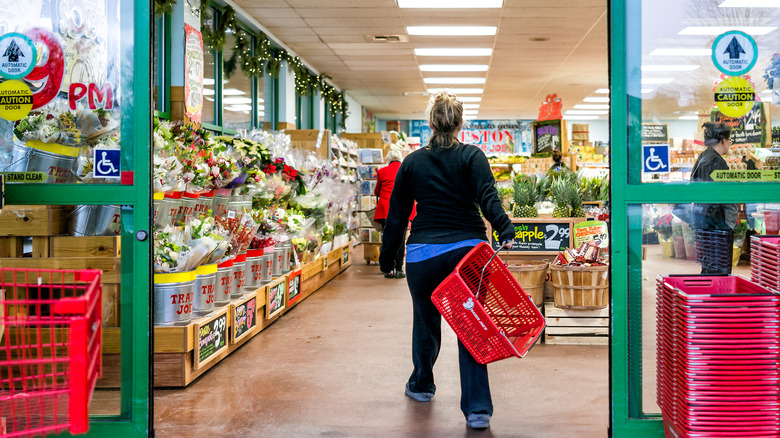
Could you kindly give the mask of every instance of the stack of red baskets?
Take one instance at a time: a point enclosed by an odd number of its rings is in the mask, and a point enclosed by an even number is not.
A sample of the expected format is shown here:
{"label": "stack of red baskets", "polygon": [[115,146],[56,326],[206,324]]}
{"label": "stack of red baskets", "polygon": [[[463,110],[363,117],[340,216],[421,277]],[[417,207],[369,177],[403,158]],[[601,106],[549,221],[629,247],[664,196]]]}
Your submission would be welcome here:
{"label": "stack of red baskets", "polygon": [[771,289],[780,290],[780,236],[751,236],[751,271],[753,280],[757,283],[763,286]]}
{"label": "stack of red baskets", "polygon": [[780,437],[780,295],[739,276],[673,276],[657,278],[657,401],[662,410],[666,437]]}

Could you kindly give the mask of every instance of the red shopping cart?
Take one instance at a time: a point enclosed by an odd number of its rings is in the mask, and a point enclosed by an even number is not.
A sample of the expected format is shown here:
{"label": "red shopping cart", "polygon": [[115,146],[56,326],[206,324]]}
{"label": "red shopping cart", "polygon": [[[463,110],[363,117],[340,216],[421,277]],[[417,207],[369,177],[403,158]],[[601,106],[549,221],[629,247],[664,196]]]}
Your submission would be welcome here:
{"label": "red shopping cart", "polygon": [[529,295],[525,293],[505,265],[487,243],[480,243],[465,256],[450,275],[433,292],[432,301],[456,334],[459,339],[479,363],[484,364],[514,356],[522,358],[533,346],[545,327],[545,319]]}
{"label": "red shopping cart", "polygon": [[87,432],[89,426],[88,407],[96,382],[101,374],[101,323],[101,270],[39,270],[0,268],[1,327],[0,332],[0,435],[7,437],[41,436],[67,431],[74,434]]}

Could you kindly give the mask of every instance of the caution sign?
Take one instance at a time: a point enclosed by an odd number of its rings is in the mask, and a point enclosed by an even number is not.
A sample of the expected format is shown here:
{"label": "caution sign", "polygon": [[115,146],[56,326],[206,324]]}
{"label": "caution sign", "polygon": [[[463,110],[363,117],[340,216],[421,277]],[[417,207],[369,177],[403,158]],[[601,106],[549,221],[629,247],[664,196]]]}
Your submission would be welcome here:
{"label": "caution sign", "polygon": [[780,182],[780,171],[776,170],[717,170],[712,172],[710,176],[714,181],[729,182]]}
{"label": "caution sign", "polygon": [[718,36],[714,42],[712,48],[712,59],[715,66],[723,73],[730,76],[737,76],[745,74],[752,69],[756,62],[758,53],[756,42],[750,35],[740,31],[729,31]]}
{"label": "caution sign", "polygon": [[5,172],[2,174],[7,182],[12,183],[42,183],[46,181],[48,176],[45,172],[39,171],[30,171],[26,172]]}
{"label": "caution sign", "polygon": [[11,121],[16,121],[21,119],[27,115],[32,110],[33,100],[33,96],[31,90],[24,82],[17,80],[9,80],[4,82],[0,83],[0,118]]}
{"label": "caution sign", "polygon": [[755,101],[755,90],[749,81],[741,77],[729,77],[718,84],[715,94],[715,103],[720,112],[729,117],[740,117],[744,115],[753,108]]}

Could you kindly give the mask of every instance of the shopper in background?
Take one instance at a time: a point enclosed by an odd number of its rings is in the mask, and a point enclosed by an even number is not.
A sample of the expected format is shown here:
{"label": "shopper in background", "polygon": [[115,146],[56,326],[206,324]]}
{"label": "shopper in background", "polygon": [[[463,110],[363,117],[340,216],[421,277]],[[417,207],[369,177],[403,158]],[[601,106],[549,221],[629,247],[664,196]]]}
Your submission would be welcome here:
{"label": "shopper in background", "polygon": [[[433,373],[441,342],[441,316],[431,300],[432,292],[450,274],[461,259],[477,244],[488,240],[481,212],[499,234],[499,241],[510,247],[514,236],[514,227],[501,205],[487,158],[478,147],[458,142],[458,133],[462,127],[463,104],[453,95],[441,91],[433,96],[428,111],[432,136],[429,144],[406,157],[397,174],[385,227],[379,260],[381,270],[386,273],[392,272],[398,248],[402,243],[408,217],[417,200],[417,215],[412,225],[407,247],[407,280],[412,298],[413,309],[412,354],[414,369],[406,384],[405,394],[416,401],[429,402],[436,392]],[[460,406],[470,428],[484,429],[488,427],[493,410],[486,365],[478,364],[462,343],[458,341],[461,393]]]}
{"label": "shopper in background", "polygon": [[[729,170],[729,166],[722,156],[729,153],[731,143],[730,136],[731,132],[729,127],[721,123],[704,123],[704,140],[706,148],[699,156],[694,164],[691,176],[691,181],[713,181],[711,175],[714,170]],[[728,246],[722,249],[730,255],[732,251],[733,241],[733,230],[737,223],[738,213],[737,204],[695,204],[692,213],[692,226],[703,231],[720,231],[728,233]],[[702,250],[702,274],[731,274],[731,263],[718,263],[713,254]]]}
{"label": "shopper in background", "polygon": [[554,150],[552,154],[553,163],[547,172],[562,172],[568,169],[566,165],[562,161],[562,153],[558,150]]}
{"label": "shopper in background", "polygon": [[[378,197],[377,204],[374,216],[374,221],[379,223],[384,230],[385,221],[387,217],[389,208],[389,202],[397,172],[401,164],[402,157],[400,152],[396,150],[390,150],[386,156],[387,165],[377,170],[377,182],[374,193]],[[405,249],[403,243],[399,245],[394,262],[394,271],[385,272],[385,278],[404,278],[403,267]]]}

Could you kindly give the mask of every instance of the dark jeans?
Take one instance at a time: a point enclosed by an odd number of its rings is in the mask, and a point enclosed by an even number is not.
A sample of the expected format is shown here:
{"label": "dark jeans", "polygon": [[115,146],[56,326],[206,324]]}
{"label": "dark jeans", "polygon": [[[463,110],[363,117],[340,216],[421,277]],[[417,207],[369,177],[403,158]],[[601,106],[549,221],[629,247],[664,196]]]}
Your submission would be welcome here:
{"label": "dark jeans", "polygon": [[[408,381],[409,389],[414,392],[435,392],[436,387],[434,383],[433,368],[440,350],[441,340],[441,315],[430,299],[433,291],[454,269],[457,264],[472,248],[467,247],[455,250],[424,261],[407,264],[407,280],[411,294],[413,306],[412,356],[414,369]],[[471,413],[484,413],[493,415],[493,408],[489,385],[487,366],[480,364],[475,360],[462,343],[458,340],[459,361],[461,388],[461,409],[465,416]]]}
{"label": "dark jeans", "polygon": [[[395,260],[395,265],[394,267],[396,271],[402,271],[404,262],[405,250],[405,244],[406,243],[402,242],[396,255]],[[378,219],[374,220],[381,225],[383,230],[385,225],[385,219]]]}

